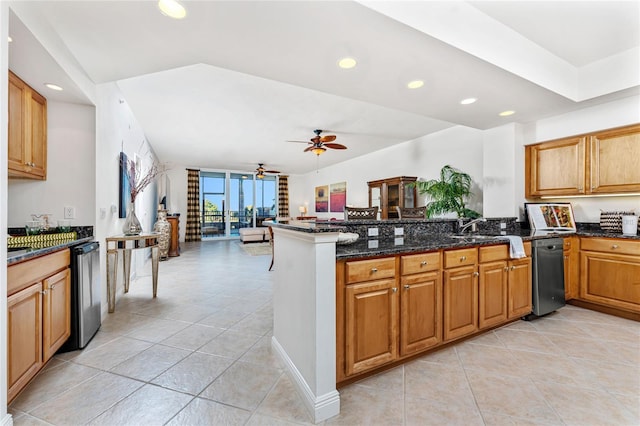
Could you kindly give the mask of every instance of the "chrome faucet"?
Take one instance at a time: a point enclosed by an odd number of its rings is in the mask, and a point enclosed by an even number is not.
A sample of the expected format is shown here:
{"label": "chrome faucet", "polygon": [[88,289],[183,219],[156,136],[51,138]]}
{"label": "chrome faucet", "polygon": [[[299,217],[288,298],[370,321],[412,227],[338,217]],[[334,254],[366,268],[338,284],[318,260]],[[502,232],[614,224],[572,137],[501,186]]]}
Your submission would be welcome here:
{"label": "chrome faucet", "polygon": [[469,222],[466,224],[464,224],[464,219],[460,218],[459,220],[458,218],[458,233],[460,234],[464,233],[464,231],[470,227],[471,227],[471,232],[476,232],[477,230],[477,223],[482,222],[486,222],[486,218],[480,218],[474,219]]}

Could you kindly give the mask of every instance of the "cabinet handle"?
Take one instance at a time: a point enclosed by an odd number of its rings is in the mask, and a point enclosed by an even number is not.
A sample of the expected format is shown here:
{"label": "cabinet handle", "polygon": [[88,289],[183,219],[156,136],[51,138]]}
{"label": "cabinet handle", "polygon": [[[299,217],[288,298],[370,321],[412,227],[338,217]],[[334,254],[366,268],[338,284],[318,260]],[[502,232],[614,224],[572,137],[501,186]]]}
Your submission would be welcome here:
{"label": "cabinet handle", "polygon": [[516,268],[516,266],[511,266],[511,270],[515,270]]}
{"label": "cabinet handle", "polygon": [[474,277],[478,277],[479,276],[479,272],[474,272],[473,275]]}
{"label": "cabinet handle", "polygon": [[375,273],[379,270],[378,269],[374,267],[374,268],[371,269],[372,274],[373,273]]}
{"label": "cabinet handle", "polygon": [[616,249],[620,247],[616,244],[613,244],[611,248],[614,249]]}
{"label": "cabinet handle", "polygon": [[42,290],[44,291],[40,291],[40,294],[46,295],[48,292],[47,290]]}
{"label": "cabinet handle", "polygon": [[392,288],[393,293],[396,293],[397,292],[397,288],[395,287]]}
{"label": "cabinet handle", "polygon": [[50,285],[49,289],[52,290],[54,289],[56,284],[51,284],[53,285]]}
{"label": "cabinet handle", "polygon": [[460,261],[464,261],[468,258],[465,256],[461,256],[460,259]]}
{"label": "cabinet handle", "polygon": [[410,288],[410,285],[406,285],[403,287],[407,290],[411,289]]}
{"label": "cabinet handle", "polygon": [[509,269],[509,267],[504,267],[504,271],[508,271]]}
{"label": "cabinet handle", "polygon": [[419,264],[422,266],[423,266],[427,265],[427,261],[423,261]]}

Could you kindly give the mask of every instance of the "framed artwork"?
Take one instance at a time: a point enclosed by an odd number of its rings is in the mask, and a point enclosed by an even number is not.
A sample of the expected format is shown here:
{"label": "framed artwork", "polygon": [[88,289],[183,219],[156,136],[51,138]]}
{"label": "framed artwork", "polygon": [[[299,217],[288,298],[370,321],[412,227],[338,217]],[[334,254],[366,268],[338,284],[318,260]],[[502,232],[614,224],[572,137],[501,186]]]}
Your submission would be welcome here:
{"label": "framed artwork", "polygon": [[346,182],[341,182],[339,183],[331,184],[329,198],[330,196],[330,212],[343,212],[346,204]]}
{"label": "framed artwork", "polygon": [[127,171],[128,159],[127,155],[123,151],[120,153],[119,172],[120,170],[119,182],[119,218],[126,218],[126,210],[131,198],[129,183],[129,179]]}
{"label": "framed artwork", "polygon": [[571,203],[525,203],[526,210],[530,225],[532,229],[550,231],[576,231],[576,225],[572,208]]}
{"label": "framed artwork", "polygon": [[327,185],[315,187],[315,213],[325,212],[329,212],[329,186]]}

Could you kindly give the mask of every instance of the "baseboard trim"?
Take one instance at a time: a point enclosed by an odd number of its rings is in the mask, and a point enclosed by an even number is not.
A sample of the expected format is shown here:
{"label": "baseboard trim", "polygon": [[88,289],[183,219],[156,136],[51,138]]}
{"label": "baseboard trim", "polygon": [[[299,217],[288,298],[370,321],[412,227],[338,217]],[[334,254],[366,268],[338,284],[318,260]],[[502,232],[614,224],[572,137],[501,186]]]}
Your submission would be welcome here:
{"label": "baseboard trim", "polygon": [[332,391],[323,395],[317,396],[313,393],[306,381],[281,345],[273,335],[272,340],[272,347],[285,365],[287,371],[300,395],[301,395],[304,403],[313,420],[316,424],[339,414],[340,410],[340,396],[337,390]]}
{"label": "baseboard trim", "polygon": [[12,426],[13,424],[13,419],[11,414],[8,413],[7,412],[0,423],[1,426]]}

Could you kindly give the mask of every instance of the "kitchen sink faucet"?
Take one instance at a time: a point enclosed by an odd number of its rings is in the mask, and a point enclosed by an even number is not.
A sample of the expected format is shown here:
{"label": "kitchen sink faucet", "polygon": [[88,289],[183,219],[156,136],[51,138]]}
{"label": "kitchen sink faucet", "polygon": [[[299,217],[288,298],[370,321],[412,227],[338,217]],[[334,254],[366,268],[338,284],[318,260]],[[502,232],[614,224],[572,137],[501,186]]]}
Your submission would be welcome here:
{"label": "kitchen sink faucet", "polygon": [[466,224],[464,224],[464,219],[462,218],[458,219],[458,233],[461,234],[470,227],[471,227],[471,232],[476,232],[477,230],[477,223],[482,222],[486,222],[486,218],[480,218],[474,219],[469,222]]}

